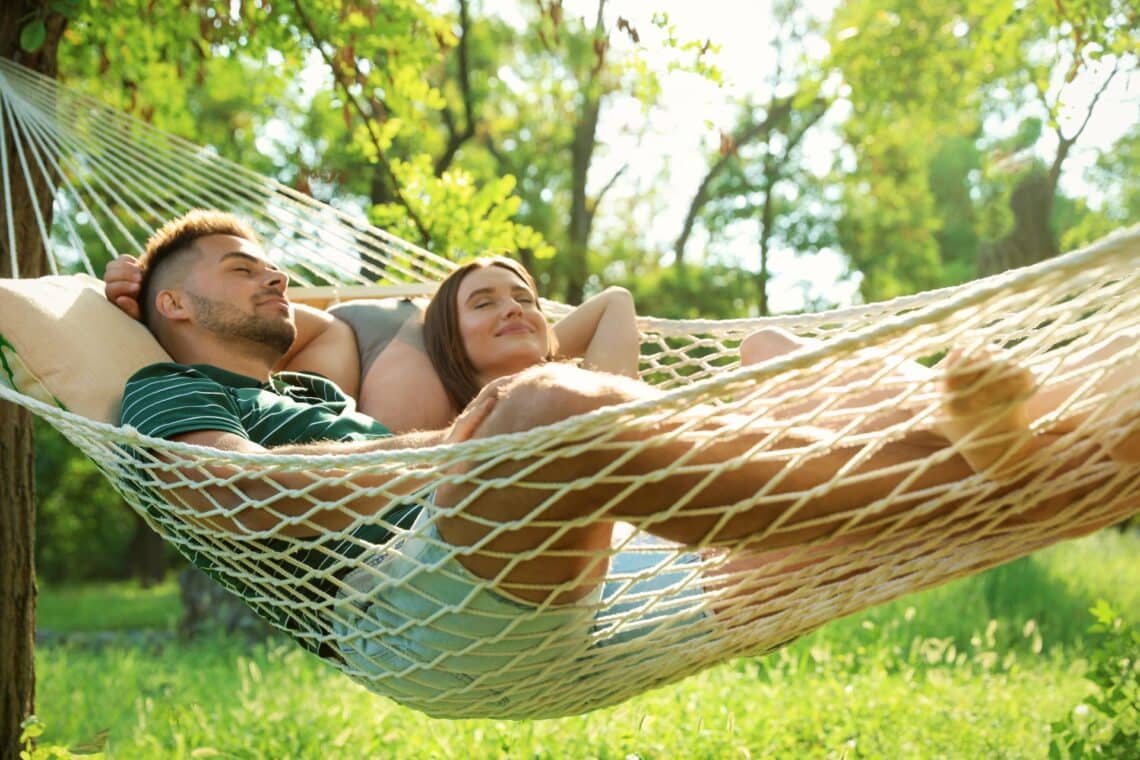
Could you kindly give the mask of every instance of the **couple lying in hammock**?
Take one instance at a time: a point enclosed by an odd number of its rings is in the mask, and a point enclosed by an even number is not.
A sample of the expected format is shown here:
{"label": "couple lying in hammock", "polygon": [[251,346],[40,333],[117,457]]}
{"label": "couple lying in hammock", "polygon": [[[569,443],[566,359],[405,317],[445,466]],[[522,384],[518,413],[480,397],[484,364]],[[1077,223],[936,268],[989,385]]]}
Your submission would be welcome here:
{"label": "couple lying in hammock", "polygon": [[[339,653],[363,677],[407,670],[411,659],[438,664],[446,646],[425,626],[386,631],[385,611],[461,597],[469,604],[445,628],[481,630],[490,619],[499,627],[489,632],[526,669],[519,642],[569,629],[569,621],[606,605],[606,573],[638,560],[613,551],[615,523],[630,523],[663,540],[709,552],[721,547],[748,547],[740,560],[761,567],[790,546],[826,549],[856,509],[895,496],[876,516],[912,509],[927,488],[948,485],[1046,444],[1061,431],[1031,434],[1029,423],[1061,402],[1057,395],[1034,394],[1032,375],[988,354],[948,379],[946,413],[936,426],[907,432],[851,464],[859,448],[835,447],[805,456],[822,432],[793,427],[763,456],[750,457],[771,431],[701,437],[632,429],[617,438],[652,443],[632,450],[594,447],[546,462],[527,476],[528,482],[571,483],[609,468],[617,477],[552,494],[549,488],[481,488],[473,482],[402,481],[398,487],[418,494],[414,510],[382,498],[314,511],[314,497],[334,506],[359,487],[394,487],[384,473],[370,472],[314,487],[308,473],[279,471],[265,479],[232,474],[240,488],[209,486],[208,498],[189,486],[179,498],[210,513],[211,527],[235,533],[266,532],[299,538],[346,529],[367,509],[383,524],[420,522],[415,546],[384,552],[388,531],[343,581],[354,594],[351,612],[339,611],[337,623],[351,643]],[[152,238],[140,263],[124,257],[108,266],[107,296],[127,312],[141,317],[175,361],[138,372],[126,385],[122,422],[148,435],[236,452],[323,455],[414,448],[524,431],[607,406],[656,397],[658,391],[637,380],[638,338],[629,294],[614,288],[588,301],[550,328],[541,310],[534,280],[518,263],[488,258],[463,266],[445,280],[422,318],[411,305],[345,305],[331,315],[290,304],[286,275],[272,264],[249,226],[227,214],[199,210],[169,223]],[[761,360],[799,347],[801,341],[773,329],[751,335],[741,346],[743,362]],[[959,443],[984,421],[992,433],[1008,434],[996,444],[969,446],[916,473],[898,467]],[[421,697],[480,673],[455,673],[443,666],[403,697]],[[733,461],[732,466],[643,478],[680,461],[702,465]],[[778,497],[746,505],[769,482],[768,494],[786,494],[796,518],[785,523]],[[480,474],[484,482],[529,465],[525,458]],[[1034,513],[1009,516],[1010,524],[1046,516],[1054,507],[1047,498]],[[502,627],[529,611],[526,630],[502,637]],[[1135,441],[1124,441],[1109,453],[1118,458],[1136,458]],[[844,468],[863,477],[820,489]],[[357,634],[371,625],[385,640],[375,646]],[[691,411],[706,429],[718,423],[705,409]],[[907,370],[920,382],[933,373],[917,364]],[[416,573],[425,563],[443,568],[439,573]],[[245,505],[272,497],[272,509]],[[858,531],[843,533],[842,543],[857,540]],[[581,367],[551,359],[579,358]],[[439,616],[439,603],[421,615]],[[231,508],[221,517],[214,504]]]}

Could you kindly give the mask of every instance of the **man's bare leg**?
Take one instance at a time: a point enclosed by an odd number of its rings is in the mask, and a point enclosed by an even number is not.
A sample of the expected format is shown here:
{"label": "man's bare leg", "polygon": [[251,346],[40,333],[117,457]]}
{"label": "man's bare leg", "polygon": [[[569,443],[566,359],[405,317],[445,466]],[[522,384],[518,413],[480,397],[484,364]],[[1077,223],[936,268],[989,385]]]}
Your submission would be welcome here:
{"label": "man's bare leg", "polygon": [[[480,546],[480,551],[458,557],[477,576],[498,580],[507,591],[540,602],[558,588],[557,601],[570,601],[588,593],[607,570],[597,555],[610,547],[613,520],[625,520],[656,535],[691,546],[745,544],[760,552],[833,537],[858,509],[890,495],[890,503],[878,512],[878,518],[905,511],[928,498],[923,489],[953,483],[973,473],[961,457],[948,456],[940,464],[909,473],[908,467],[947,446],[944,437],[929,433],[908,433],[903,440],[884,442],[868,455],[859,447],[817,446],[825,434],[810,430],[782,432],[780,440],[762,456],[752,457],[753,450],[766,444],[766,434],[731,429],[727,420],[706,419],[707,410],[693,410],[691,416],[707,429],[683,437],[673,436],[669,427],[618,434],[617,438],[649,444],[618,468],[614,463],[619,453],[600,445],[572,458],[559,459],[527,472],[526,482],[551,484],[552,489],[509,487],[484,491],[458,514],[440,516],[441,537],[456,546]],[[479,431],[480,436],[524,431],[605,406],[657,396],[659,392],[641,383],[556,364],[527,372],[512,381]],[[437,492],[437,504],[447,507],[474,493],[474,485],[448,485]],[[596,474],[609,468],[610,480],[583,485],[552,498],[555,488]],[[508,478],[535,463],[499,465],[483,477]],[[820,487],[844,470],[855,477],[820,492]],[[512,563],[519,553],[544,548],[534,559]],[[494,533],[493,526],[518,521],[525,525]],[[671,471],[667,477],[646,479],[641,476]],[[794,509],[794,518],[781,525],[789,509]],[[680,461],[691,466],[684,471],[673,470]],[[850,466],[855,455],[864,455],[858,466]],[[756,494],[768,488],[762,501]]]}
{"label": "man's bare leg", "polygon": [[[872,368],[848,373],[837,380],[843,393],[842,398],[826,401],[819,396],[772,410],[772,416],[776,419],[802,417],[812,419],[812,424],[823,428],[838,429],[849,425],[851,415],[840,415],[838,420],[830,420],[825,416],[815,417],[812,413],[827,403],[828,410],[866,410],[856,430],[862,432],[881,430],[907,421],[913,417],[914,411],[895,404],[886,409],[872,407],[896,400],[899,395],[900,385],[915,386],[925,382],[934,383],[936,372],[915,361],[895,362],[896,366],[877,380],[882,387],[865,387],[878,372],[887,367],[888,357],[875,357],[883,364],[880,370]],[[772,327],[755,331],[746,337],[740,346],[741,364],[747,366],[780,357],[799,349],[821,345],[821,341],[796,335],[781,328]],[[777,392],[784,393],[808,387],[811,383],[807,381],[777,385]]]}
{"label": "man's bare leg", "polygon": [[1087,424],[1114,428],[1105,435],[1105,445],[1113,459],[1121,463],[1140,464],[1140,391],[1136,390],[1140,372],[1140,353],[1136,350],[1140,341],[1140,333],[1132,331],[1115,335],[1082,351],[1065,355],[1054,373],[1061,376],[1073,375],[1067,379],[1046,384],[1028,400],[1027,409],[1030,418],[1036,420],[1053,414],[1084,388],[1086,393],[1099,393],[1112,397],[1131,384],[1134,390],[1130,395],[1118,395],[1094,414],[1084,410],[1065,413],[1051,423],[1049,429],[1058,433],[1072,432]]}

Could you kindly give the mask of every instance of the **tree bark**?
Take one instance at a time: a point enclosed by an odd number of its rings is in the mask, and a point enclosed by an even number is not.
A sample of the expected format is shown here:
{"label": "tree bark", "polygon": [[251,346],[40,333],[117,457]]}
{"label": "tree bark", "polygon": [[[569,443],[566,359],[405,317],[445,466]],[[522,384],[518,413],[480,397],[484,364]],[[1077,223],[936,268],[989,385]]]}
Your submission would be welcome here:
{"label": "tree bark", "polygon": [[583,300],[588,272],[587,257],[593,219],[587,192],[587,181],[597,142],[597,131],[603,89],[598,80],[598,74],[604,65],[607,51],[607,33],[604,21],[605,0],[598,0],[594,29],[596,62],[585,83],[581,85],[582,99],[577,120],[574,126],[571,148],[571,202],[567,249],[564,253],[569,261],[567,276],[566,302],[579,305]]}
{"label": "tree bark", "polygon": [[128,548],[128,564],[131,575],[138,580],[142,588],[149,588],[158,584],[164,580],[168,566],[165,542],[160,535],[153,530],[139,514],[132,509],[135,523],[135,530]]}
{"label": "tree bark", "polygon": [[[17,758],[20,753],[19,739],[22,722],[34,712],[34,643],[36,590],[34,570],[34,453],[31,417],[24,409],[0,401],[0,622],[0,759]],[[45,13],[41,0],[11,0],[0,8],[0,55],[54,78],[57,72],[57,48],[67,20],[57,13]],[[3,147],[9,167],[12,196],[0,204],[0,230],[7,230],[9,212],[15,229],[16,263],[20,277],[38,276],[45,271],[44,245],[34,221],[33,209],[37,206],[50,216],[53,189],[38,176],[29,188],[17,168],[16,147],[9,127]],[[19,37],[23,25],[38,16],[44,18],[47,34],[43,45],[32,54],[20,49]],[[13,277],[9,237],[5,233],[0,244],[0,276]]]}
{"label": "tree bark", "polygon": [[1059,248],[1050,227],[1050,218],[1052,211],[1056,184],[1042,171],[1033,171],[1022,177],[1011,193],[1010,206],[1014,219],[1013,229],[997,241],[983,244],[979,252],[978,265],[978,276],[986,276],[1046,260],[1059,254]]}
{"label": "tree bark", "polygon": [[579,304],[583,300],[588,272],[587,257],[592,221],[586,190],[586,184],[596,144],[596,134],[601,102],[590,92],[586,93],[575,129],[572,151],[572,185],[567,256],[569,260],[569,267],[566,298],[569,304]]}

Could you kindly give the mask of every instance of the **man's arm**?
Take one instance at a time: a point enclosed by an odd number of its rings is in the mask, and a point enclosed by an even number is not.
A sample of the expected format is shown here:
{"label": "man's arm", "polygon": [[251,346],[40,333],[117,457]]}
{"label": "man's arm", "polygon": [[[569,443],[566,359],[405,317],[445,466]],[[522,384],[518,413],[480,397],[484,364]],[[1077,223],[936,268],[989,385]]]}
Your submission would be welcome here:
{"label": "man's arm", "polygon": [[[301,304],[293,304],[297,333],[291,347],[274,368],[315,373],[330,379],[349,395],[356,398],[359,390],[360,368],[355,336],[350,327],[326,312]],[[108,263],[104,274],[105,296],[125,313],[136,320],[142,319],[139,301],[142,273],[136,258],[129,255],[122,255]]]}
{"label": "man's arm", "polygon": [[274,369],[319,374],[333,381],[348,395],[357,398],[359,394],[361,368],[355,334],[350,326],[326,312],[301,304],[293,304],[297,331],[293,344]]}
{"label": "man's arm", "polygon": [[586,301],[555,324],[553,329],[559,343],[560,355],[572,358],[582,358],[585,368],[633,377],[637,376],[640,337],[637,330],[634,302],[629,292],[623,288],[611,287]]}
{"label": "man's arm", "polygon": [[[336,468],[300,471],[262,471],[234,465],[213,464],[157,473],[181,502],[203,513],[203,519],[217,528],[237,534],[264,533],[281,536],[303,537],[316,535],[321,530],[341,531],[360,516],[375,516],[393,506],[389,498],[375,497],[351,499],[363,489],[386,488],[393,495],[407,495],[430,483],[434,475],[409,476],[407,472],[380,472],[358,473]],[[171,436],[174,441],[241,454],[310,455],[358,454],[378,451],[417,448],[467,441],[497,402],[497,394],[490,393],[468,407],[448,429],[351,442],[326,441],[266,448],[228,431],[202,430]]]}

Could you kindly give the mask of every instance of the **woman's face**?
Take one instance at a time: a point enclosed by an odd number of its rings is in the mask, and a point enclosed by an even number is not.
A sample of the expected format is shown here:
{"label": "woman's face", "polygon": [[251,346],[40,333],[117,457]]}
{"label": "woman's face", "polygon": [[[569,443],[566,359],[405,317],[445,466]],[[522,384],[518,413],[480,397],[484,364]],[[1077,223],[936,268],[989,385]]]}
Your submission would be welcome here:
{"label": "woman's face", "polygon": [[486,383],[496,378],[515,373],[541,362],[548,356],[550,348],[547,324],[534,294],[521,278],[506,268],[494,265],[474,270],[465,277],[458,290],[457,303],[459,328],[469,358],[481,382]]}

